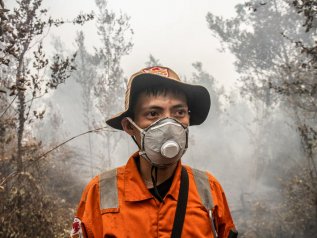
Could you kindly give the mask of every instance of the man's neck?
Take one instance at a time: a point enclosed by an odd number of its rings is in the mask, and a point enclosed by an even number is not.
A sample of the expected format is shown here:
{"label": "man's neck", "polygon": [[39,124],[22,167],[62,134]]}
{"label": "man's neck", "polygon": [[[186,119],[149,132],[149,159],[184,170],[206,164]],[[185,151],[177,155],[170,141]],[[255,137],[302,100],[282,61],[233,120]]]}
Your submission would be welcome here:
{"label": "man's neck", "polygon": [[[140,162],[139,171],[143,180],[148,188],[152,188],[153,186],[151,178],[151,169],[152,165],[147,161],[143,158],[140,158],[139,161]],[[157,185],[161,184],[172,176],[177,166],[177,163],[174,164],[164,168],[158,168],[157,173]]]}

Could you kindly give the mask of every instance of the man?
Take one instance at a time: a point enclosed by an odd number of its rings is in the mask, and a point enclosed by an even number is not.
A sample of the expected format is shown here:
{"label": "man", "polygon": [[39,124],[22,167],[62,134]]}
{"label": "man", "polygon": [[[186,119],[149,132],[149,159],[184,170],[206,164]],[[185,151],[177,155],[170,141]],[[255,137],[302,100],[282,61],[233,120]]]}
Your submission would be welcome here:
{"label": "man", "polygon": [[208,91],[202,86],[183,83],[174,71],[165,67],[152,67],[141,70],[130,77],[125,97],[125,110],[107,121],[108,126],[125,131],[137,144],[140,150],[131,156],[126,165],[103,173],[93,179],[84,190],[73,225],[72,237],[128,237],[132,238],[155,237],[217,237],[222,238],[237,237],[224,192],[216,179],[209,173],[193,169],[181,164],[181,158],[188,146],[188,126],[201,124],[207,117],[210,106],[210,97]]}

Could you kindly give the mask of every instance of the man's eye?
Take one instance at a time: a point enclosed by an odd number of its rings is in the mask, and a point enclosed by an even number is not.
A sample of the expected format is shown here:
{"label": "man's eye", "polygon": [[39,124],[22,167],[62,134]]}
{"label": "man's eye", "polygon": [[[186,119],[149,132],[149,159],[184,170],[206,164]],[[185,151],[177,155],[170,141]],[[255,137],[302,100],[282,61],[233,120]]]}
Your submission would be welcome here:
{"label": "man's eye", "polygon": [[155,111],[151,111],[147,113],[147,116],[150,117],[157,117],[158,115],[159,114]]}
{"label": "man's eye", "polygon": [[177,110],[176,112],[176,116],[183,116],[187,115],[188,111],[187,113],[187,110],[183,109],[181,110]]}

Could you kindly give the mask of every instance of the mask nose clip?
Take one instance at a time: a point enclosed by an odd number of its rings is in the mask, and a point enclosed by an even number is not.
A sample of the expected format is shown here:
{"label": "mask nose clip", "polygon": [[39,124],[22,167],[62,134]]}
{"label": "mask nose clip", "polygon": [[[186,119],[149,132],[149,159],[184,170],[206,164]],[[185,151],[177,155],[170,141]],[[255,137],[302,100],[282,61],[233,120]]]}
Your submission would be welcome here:
{"label": "mask nose clip", "polygon": [[172,140],[168,140],[162,145],[161,149],[161,153],[164,157],[168,158],[172,158],[179,154],[179,150],[180,152],[180,147],[178,143]]}

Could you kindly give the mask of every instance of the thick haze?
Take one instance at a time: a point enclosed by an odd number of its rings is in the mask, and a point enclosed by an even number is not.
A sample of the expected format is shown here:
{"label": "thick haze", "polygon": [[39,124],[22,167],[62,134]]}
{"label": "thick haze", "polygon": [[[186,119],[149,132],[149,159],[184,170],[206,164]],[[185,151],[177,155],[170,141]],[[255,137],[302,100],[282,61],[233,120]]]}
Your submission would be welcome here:
{"label": "thick haze", "polygon": [[[291,0],[253,1],[233,0],[220,1],[200,0],[167,0],[157,1],[135,0],[108,0],[108,5],[103,5],[106,0],[42,0],[42,8],[47,9],[47,14],[33,15],[44,21],[49,18],[66,20],[66,24],[44,28],[43,33],[33,38],[30,47],[18,65],[33,74],[38,57],[34,52],[39,46],[51,64],[54,55],[64,59],[78,52],[73,62],[76,68],[68,78],[54,89],[49,87],[53,69],[50,64],[37,71],[43,88],[36,90],[34,81],[24,94],[28,109],[27,118],[33,113],[33,117],[26,123],[21,99],[12,101],[12,118],[17,120],[16,128],[21,142],[29,146],[28,153],[18,149],[21,162],[23,153],[32,159],[34,142],[40,153],[49,151],[49,155],[43,159],[43,167],[54,174],[48,176],[48,190],[73,204],[78,201],[81,191],[90,179],[104,170],[123,165],[137,148],[134,142],[125,132],[106,127],[106,119],[124,110],[123,99],[126,80],[134,73],[158,60],[160,65],[169,67],[176,71],[184,81],[205,86],[210,93],[211,105],[208,117],[203,125],[189,127],[189,147],[182,159],[183,163],[198,169],[210,171],[223,186],[235,223],[240,231],[239,237],[279,237],[313,237],[316,232],[317,121],[316,70],[316,52],[306,46],[309,41],[315,48],[316,28],[313,23],[309,32],[303,25],[306,21]],[[82,26],[71,23],[80,14],[93,13],[96,17]],[[19,74],[13,75],[10,70],[4,74],[17,83],[20,79]],[[4,1],[6,7],[12,10],[16,0]],[[11,159],[14,166],[15,154],[14,150],[3,157]],[[86,132],[100,127],[107,128],[97,132],[81,135]],[[8,105],[13,92],[5,101]],[[99,10],[94,1],[99,1]],[[47,87],[48,93],[41,94]],[[10,165],[8,171],[16,167]],[[19,12],[13,18],[19,18]],[[128,20],[121,14],[127,14]]]}
{"label": "thick haze", "polygon": [[[259,118],[259,111],[266,111],[265,105],[259,105],[254,108],[248,101],[241,99],[235,83],[238,76],[234,69],[234,58],[231,54],[219,51],[221,44],[212,34],[207,25],[206,16],[208,12],[226,18],[233,16],[235,12],[234,6],[244,1],[224,1],[215,3],[211,1],[185,1],[181,0],[173,1],[164,0],[159,2],[141,1],[117,1],[109,1],[109,8],[117,12],[121,11],[131,17],[130,23],[134,33],[132,40],[134,45],[130,54],[123,58],[122,67],[126,78],[143,67],[151,54],[163,64],[172,68],[182,76],[190,80],[194,71],[192,64],[197,61],[202,62],[204,70],[214,77],[215,87],[219,90],[224,85],[226,95],[230,98],[231,103],[221,104],[222,111],[216,112],[212,106],[208,120],[203,125],[190,128],[190,143],[188,151],[183,158],[184,162],[197,168],[210,171],[219,179],[227,193],[230,205],[235,210],[239,209],[241,192],[248,194],[250,189],[255,189],[262,191],[271,190],[266,184],[254,185],[255,177],[260,176],[261,170],[253,159],[258,150],[266,150],[269,159],[284,152],[279,151],[280,145],[274,140],[269,141],[264,138],[274,138],[278,135],[284,138],[285,150],[299,151],[299,139],[294,131],[288,127],[283,115],[272,110],[266,119],[260,118],[262,125],[256,122]],[[53,102],[48,110],[50,115],[55,114],[60,115],[61,123],[58,138],[62,141],[87,130],[83,122],[83,116],[81,86],[71,77],[67,82],[59,87],[47,100]],[[96,22],[87,22],[82,28],[69,24],[50,31],[47,41],[52,43],[54,38],[60,38],[62,47],[71,53],[75,51],[75,36],[77,31],[83,30],[88,50],[92,52],[94,46],[98,47],[99,42],[97,34]],[[56,18],[73,19],[79,12],[88,13],[96,10],[94,1],[72,0],[65,1],[59,0],[49,0],[44,2],[51,15]],[[122,134],[122,138],[112,154],[111,167],[122,165],[136,148],[131,139],[122,132],[110,132]],[[83,136],[67,144],[76,148],[78,155],[78,164],[87,164],[89,155],[88,146],[88,136]],[[100,135],[92,134],[93,147],[91,156],[96,161],[101,161],[109,149]],[[56,136],[49,126],[51,122],[48,118],[45,126],[40,129],[40,133],[43,140],[51,140],[49,135]],[[102,166],[97,162],[92,173],[87,167],[80,173],[82,178],[88,179],[102,170]],[[104,124],[106,118],[96,112],[95,119],[97,123]],[[270,123],[270,130],[263,130],[264,123]],[[118,113],[123,109],[123,105],[117,109]],[[220,95],[211,95],[217,97]]]}
{"label": "thick haze", "polygon": [[[109,8],[117,12],[121,11],[131,17],[130,23],[134,33],[133,40],[134,46],[130,54],[123,58],[122,66],[127,77],[144,66],[150,54],[159,59],[161,63],[172,68],[180,74],[189,77],[192,71],[192,63],[198,61],[202,61],[205,68],[223,85],[232,85],[236,77],[233,65],[233,57],[229,54],[219,53],[220,43],[213,36],[207,25],[206,19],[206,15],[208,11],[216,15],[227,17],[234,15],[235,10],[234,5],[245,1],[238,0],[218,1],[216,5],[215,2],[208,0],[199,0],[195,1],[183,0],[167,1],[169,0],[155,1],[140,0],[136,1],[122,0],[109,0]],[[51,14],[55,17],[61,17],[70,19],[80,12],[87,12],[96,11],[96,9],[94,1],[82,0],[49,0],[44,2]],[[73,25],[60,27],[58,31],[52,30],[52,34],[60,35],[67,48],[73,48],[73,42],[76,31]],[[94,45],[98,45],[98,39],[94,22],[89,22],[82,28],[86,34],[87,47],[91,49]]]}
{"label": "thick haze", "polygon": [[[151,54],[163,64],[173,69],[183,77],[190,79],[194,70],[191,63],[202,61],[203,69],[214,77],[217,87],[223,86],[230,91],[233,86],[237,76],[233,63],[234,58],[230,53],[219,52],[220,42],[212,34],[207,25],[206,18],[207,11],[225,17],[233,16],[235,11],[234,5],[243,1],[230,0],[215,3],[209,0],[191,1],[169,1],[165,0],[158,2],[144,1],[114,1],[109,1],[109,8],[117,12],[121,11],[131,17],[130,23],[134,33],[132,40],[134,45],[130,54],[123,58],[122,66],[126,78],[143,67]],[[228,179],[227,174],[235,170],[233,161],[240,162],[239,158],[249,158],[252,151],[248,150],[249,142],[247,134],[235,125],[225,128],[218,122],[206,124],[201,127],[191,128],[191,134],[192,142],[188,151],[184,158],[185,162],[201,169],[208,169],[222,182],[232,201],[230,188],[232,179]],[[60,86],[48,100],[54,102],[50,111],[60,115],[62,119],[60,139],[62,141],[87,130],[84,126],[80,86],[71,78],[65,84]],[[72,53],[75,49],[75,36],[77,31],[83,30],[88,50],[93,51],[93,47],[100,45],[94,21],[86,23],[83,27],[76,27],[71,24],[50,31],[47,42],[52,42],[51,36],[59,37],[66,50]],[[72,0],[65,1],[59,0],[48,0],[43,3],[49,9],[49,14],[56,18],[72,19],[80,12],[88,13],[96,10],[94,1]],[[135,151],[136,147],[129,137],[120,132],[114,132],[123,134],[123,138],[120,142],[117,149],[113,154],[111,167],[124,164],[131,153]],[[88,151],[87,136],[83,136],[69,143],[79,151],[78,164],[83,163],[79,160],[88,158]],[[93,150],[92,157],[98,160],[105,154],[107,149],[100,136],[95,134],[91,136],[93,143]],[[41,129],[42,139],[47,140],[50,134],[56,136],[48,124]],[[92,175],[87,169],[82,173],[87,179],[100,171],[100,166],[96,166]],[[105,118],[96,115],[96,121],[103,123]],[[233,137],[227,138],[228,134],[232,134],[231,130],[237,131]],[[225,168],[228,163],[232,164],[233,168]],[[215,112],[211,109],[211,117],[215,117]],[[239,146],[235,142],[239,140]]]}
{"label": "thick haze", "polygon": [[[224,86],[228,89],[233,87],[237,75],[234,69],[233,61],[234,57],[228,53],[219,52],[220,42],[213,36],[207,25],[206,18],[207,12],[212,12],[217,15],[228,17],[234,15],[235,10],[234,6],[242,1],[233,0],[221,2],[214,4],[210,1],[184,1],[180,0],[174,1],[163,0],[158,3],[143,0],[141,1],[108,1],[110,10],[126,13],[131,18],[130,23],[134,33],[132,40],[134,45],[130,54],[123,57],[122,66],[126,78],[143,67],[151,54],[163,64],[170,67],[183,77],[190,79],[194,70],[192,63],[201,61],[205,70],[214,77],[218,87]],[[78,134],[84,131],[81,100],[81,88],[73,79],[69,79],[64,85],[60,85],[50,100],[54,101],[54,110],[62,115],[64,132],[61,138]],[[75,37],[77,31],[83,30],[88,50],[93,51],[93,46],[98,46],[99,42],[95,21],[86,23],[83,27],[67,24],[57,29],[52,28],[48,35],[46,42],[51,43],[55,37],[60,38],[63,47],[71,53],[75,50]],[[59,0],[48,0],[43,2],[45,7],[49,10],[49,14],[56,18],[73,19],[79,12],[88,13],[97,10],[94,1],[72,0],[65,1]],[[135,148],[128,137],[127,142],[131,147],[124,156],[114,155],[114,165],[125,163],[127,157]],[[86,138],[80,138],[70,143],[86,149],[82,143]],[[94,150],[95,156],[103,152],[99,149]],[[104,122],[104,118],[97,118],[97,122]],[[123,106],[117,110],[122,110]]]}
{"label": "thick haze", "polygon": [[[266,136],[262,138],[274,137],[276,133],[288,140],[285,149],[298,147],[299,139],[285,124],[283,115],[275,115],[273,111],[268,121],[273,120],[271,130],[263,132],[255,122],[257,115],[255,111],[246,100],[241,99],[238,95],[238,89],[234,85],[235,81],[238,76],[234,69],[234,57],[228,53],[219,52],[220,42],[213,36],[206,23],[206,15],[208,11],[216,15],[227,17],[234,15],[234,7],[239,1],[224,1],[214,4],[210,1],[164,1],[150,3],[149,1],[110,1],[109,6],[111,10],[121,11],[131,17],[130,23],[134,33],[132,41],[134,45],[130,54],[123,58],[122,66],[126,77],[143,67],[151,54],[163,64],[172,68],[182,76],[190,79],[194,70],[191,63],[202,61],[203,69],[213,76],[217,88],[224,86],[232,101],[230,105],[222,105],[223,113],[218,113],[211,108],[209,119],[201,126],[190,127],[190,143],[189,148],[183,159],[184,162],[197,168],[207,170],[213,173],[222,184],[227,194],[230,205],[235,210],[239,209],[241,192],[249,193],[250,189],[256,188],[265,191],[270,187],[253,185],[254,178],[259,172],[254,159],[257,149],[272,150],[270,141],[261,141],[261,132]],[[52,97],[48,99],[54,102],[52,111],[60,114],[63,121],[61,127],[63,132],[60,136],[61,141],[87,130],[84,125],[83,118],[81,89],[74,79],[69,79],[64,85],[60,85]],[[49,36],[59,37],[65,48],[71,52],[76,48],[74,42],[76,31],[83,30],[86,37],[86,43],[89,50],[93,51],[93,47],[99,45],[94,22],[89,22],[83,27],[75,27],[71,24],[51,31]],[[96,11],[94,1],[69,1],[56,0],[45,2],[52,16],[72,19],[80,12]],[[122,133],[122,138],[112,154],[111,167],[125,164],[127,158],[137,149],[133,141],[123,132],[110,132],[115,134]],[[87,136],[83,136],[67,144],[74,146],[78,152],[78,165],[82,164],[82,160],[89,160],[88,141]],[[99,135],[91,135],[93,143],[92,157],[96,161],[101,161],[109,149]],[[104,168],[97,163],[91,173],[87,167],[81,172],[81,177],[90,178]],[[49,138],[50,127],[46,125],[41,133],[44,140]],[[95,120],[101,125],[106,120],[100,114],[96,114]],[[260,105],[257,110],[265,110],[265,105]],[[121,112],[123,105],[116,111]]]}

